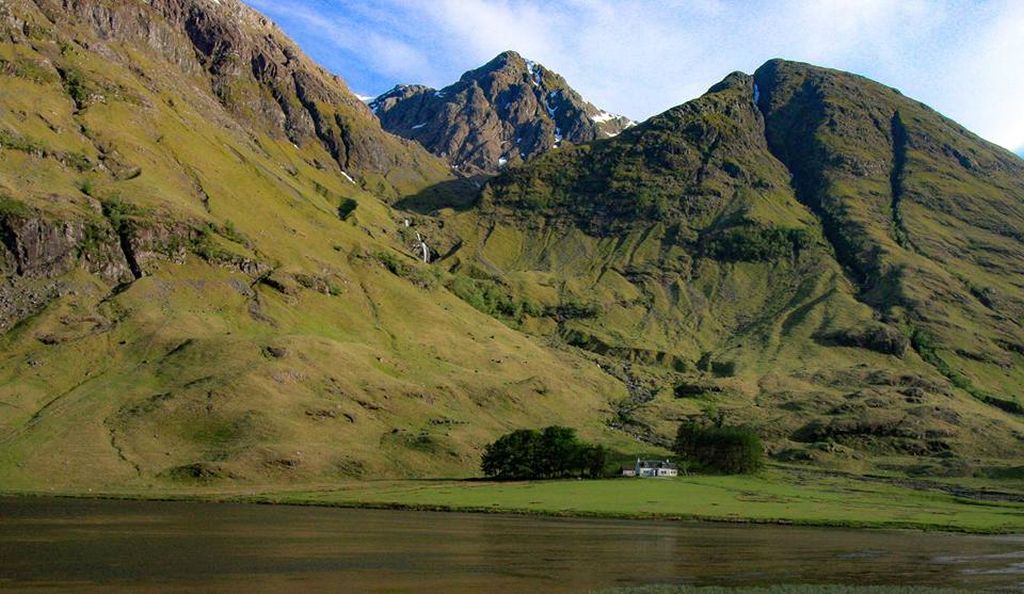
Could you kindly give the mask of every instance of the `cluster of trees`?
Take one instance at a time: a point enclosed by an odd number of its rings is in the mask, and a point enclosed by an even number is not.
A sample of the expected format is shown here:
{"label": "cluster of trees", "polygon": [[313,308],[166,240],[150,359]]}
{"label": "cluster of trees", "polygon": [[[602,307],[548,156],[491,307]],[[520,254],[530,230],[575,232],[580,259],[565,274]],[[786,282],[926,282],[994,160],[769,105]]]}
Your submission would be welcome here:
{"label": "cluster of trees", "polygon": [[481,468],[486,476],[506,480],[543,479],[576,477],[597,478],[603,476],[609,453],[603,446],[588,444],[579,440],[574,429],[560,426],[551,426],[540,431],[527,429],[517,430],[505,435],[486,447],[482,459]]}
{"label": "cluster of trees", "polygon": [[[486,476],[501,480],[520,480],[570,478],[599,478],[605,475],[610,453],[602,446],[589,444],[578,440],[574,429],[561,426],[551,426],[542,430],[522,429],[508,433],[486,447],[481,460],[481,468]],[[675,451],[689,470],[727,474],[742,474],[755,472],[763,466],[765,457],[763,444],[758,434],[748,427],[724,425],[722,416],[714,420],[690,421],[680,424],[674,446]]]}
{"label": "cluster of trees", "polygon": [[735,426],[724,426],[719,418],[717,423],[686,422],[680,425],[675,443],[674,449],[687,463],[690,468],[727,474],[742,474],[755,472],[762,467],[764,460],[764,450],[762,442],[757,433],[750,428]]}

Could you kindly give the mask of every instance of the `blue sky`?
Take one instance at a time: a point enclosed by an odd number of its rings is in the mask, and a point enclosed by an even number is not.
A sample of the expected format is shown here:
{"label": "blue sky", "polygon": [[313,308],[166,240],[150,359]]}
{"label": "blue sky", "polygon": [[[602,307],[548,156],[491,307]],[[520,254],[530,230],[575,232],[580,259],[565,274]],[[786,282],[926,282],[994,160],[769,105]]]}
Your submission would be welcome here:
{"label": "blue sky", "polygon": [[374,96],[401,82],[443,86],[506,49],[513,49],[564,75],[571,85],[599,107],[641,120],[697,96],[734,69],[749,72],[774,56],[804,61],[860,73],[900,89],[904,94],[919,99],[992,141],[1024,154],[1024,0],[419,0],[243,0],[272,18],[315,59],[345,79],[356,93]]}

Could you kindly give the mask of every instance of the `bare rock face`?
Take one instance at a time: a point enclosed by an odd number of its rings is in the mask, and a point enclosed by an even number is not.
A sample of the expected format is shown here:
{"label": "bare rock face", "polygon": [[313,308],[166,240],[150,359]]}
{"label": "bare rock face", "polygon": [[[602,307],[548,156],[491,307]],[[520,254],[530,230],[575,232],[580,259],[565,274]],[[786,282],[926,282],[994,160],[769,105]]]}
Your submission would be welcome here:
{"label": "bare rock face", "polygon": [[88,224],[81,220],[57,220],[34,212],[16,213],[0,212],[0,330],[6,330],[14,323],[35,312],[68,289],[61,276],[81,265],[110,283],[118,284],[133,279],[128,264],[111,229]]}
{"label": "bare rock face", "polygon": [[558,74],[507,50],[480,68],[465,73],[459,81],[439,91],[422,85],[401,85],[375,99],[370,105],[386,130],[419,142],[433,153],[446,159],[456,168],[467,173],[493,173],[505,166],[519,162],[567,142],[576,144],[614,136],[633,124],[629,119],[604,112],[586,101]]}

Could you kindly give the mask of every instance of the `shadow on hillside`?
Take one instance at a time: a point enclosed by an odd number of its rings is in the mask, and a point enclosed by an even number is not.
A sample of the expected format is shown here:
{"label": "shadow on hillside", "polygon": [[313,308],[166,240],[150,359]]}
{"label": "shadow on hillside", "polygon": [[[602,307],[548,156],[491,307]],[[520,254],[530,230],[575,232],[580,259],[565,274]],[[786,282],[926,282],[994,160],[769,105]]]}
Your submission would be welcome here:
{"label": "shadow on hillside", "polygon": [[406,197],[394,204],[396,208],[413,212],[419,214],[429,215],[443,209],[449,208],[459,211],[467,210],[475,205],[481,189],[489,178],[485,176],[475,176],[454,179],[431,186],[413,195]]}

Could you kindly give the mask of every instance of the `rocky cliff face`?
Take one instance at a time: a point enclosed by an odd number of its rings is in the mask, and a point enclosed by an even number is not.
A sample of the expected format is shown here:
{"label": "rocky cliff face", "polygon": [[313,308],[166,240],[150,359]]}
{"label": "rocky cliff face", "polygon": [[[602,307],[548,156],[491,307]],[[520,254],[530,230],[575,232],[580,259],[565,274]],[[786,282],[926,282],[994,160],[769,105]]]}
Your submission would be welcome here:
{"label": "rocky cliff face", "polygon": [[558,74],[509,50],[481,67],[465,73],[458,82],[439,90],[419,85],[401,85],[375,99],[370,105],[386,130],[418,142],[462,171],[469,173],[492,173],[567,142],[576,144],[617,135],[633,123],[627,118],[607,113],[587,102]]}
{"label": "rocky cliff face", "polygon": [[101,203],[89,201],[96,215],[58,216],[54,213],[30,207],[14,199],[0,196],[0,274],[4,275],[0,288],[0,331],[38,311],[70,289],[68,278],[79,267],[110,287],[122,288],[156,270],[164,263],[182,264],[191,256],[232,268],[256,278],[270,269],[265,263],[214,247],[216,240],[225,241],[215,227],[201,221],[161,220],[153,213],[135,209],[118,202]]}

